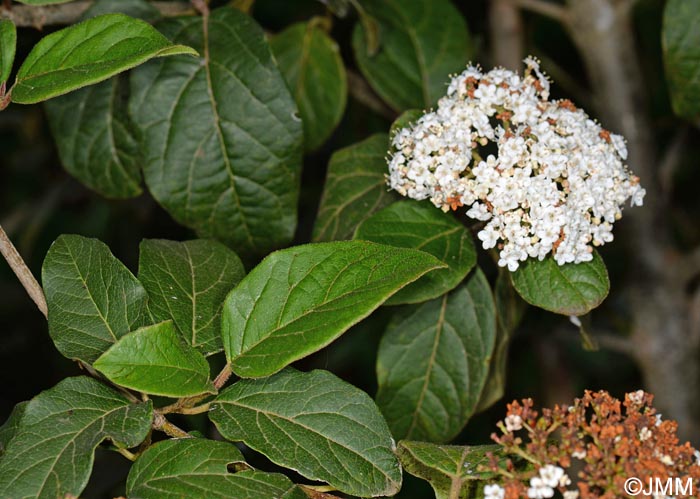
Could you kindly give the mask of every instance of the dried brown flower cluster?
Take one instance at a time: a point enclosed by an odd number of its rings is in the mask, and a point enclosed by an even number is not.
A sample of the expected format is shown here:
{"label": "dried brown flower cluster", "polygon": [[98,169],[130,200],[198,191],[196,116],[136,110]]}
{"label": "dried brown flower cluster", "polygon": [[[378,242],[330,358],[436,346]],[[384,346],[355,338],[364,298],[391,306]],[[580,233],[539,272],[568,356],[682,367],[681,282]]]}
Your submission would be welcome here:
{"label": "dried brown flower cluster", "polygon": [[[639,495],[643,497],[650,484],[675,484],[667,488],[668,494],[653,493],[650,497],[698,497],[700,493],[700,453],[688,443],[680,444],[677,435],[677,422],[663,419],[652,405],[653,396],[640,390],[626,395],[623,403],[605,391],[595,392],[588,391],[571,406],[556,406],[552,409],[534,410],[531,398],[509,404],[506,419],[498,424],[502,433],[491,436],[511,458],[505,461],[492,458],[490,468],[502,477],[501,483],[487,485],[485,489],[486,498],[506,499],[561,497],[568,499],[614,499],[633,497],[624,486],[630,478],[636,478],[645,489]],[[530,463],[525,470],[515,465],[513,460]],[[674,486],[683,483],[684,488]]]}

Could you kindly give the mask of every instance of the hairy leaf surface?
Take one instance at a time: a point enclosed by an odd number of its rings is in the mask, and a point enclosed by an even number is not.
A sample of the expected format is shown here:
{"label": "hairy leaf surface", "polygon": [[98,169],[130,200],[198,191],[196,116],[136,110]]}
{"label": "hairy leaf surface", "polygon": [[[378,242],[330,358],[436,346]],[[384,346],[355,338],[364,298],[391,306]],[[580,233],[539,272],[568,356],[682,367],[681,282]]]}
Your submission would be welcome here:
{"label": "hairy leaf surface", "polygon": [[69,93],[46,102],[45,107],[49,124],[58,149],[60,160],[66,170],[88,187],[109,198],[126,198],[136,196],[142,192],[138,142],[133,134],[130,121],[127,115],[123,81],[117,76],[107,81]]}
{"label": "hairy leaf surface", "polygon": [[316,24],[310,22],[292,25],[271,39],[270,44],[281,71],[290,87],[300,111],[304,127],[305,149],[311,151],[321,146],[329,137],[342,118],[347,98],[347,83],[345,69],[337,43]]}
{"label": "hairy leaf surface", "polygon": [[361,241],[349,241],[303,245],[272,253],[252,270],[226,298],[223,315],[223,339],[227,357],[235,373],[242,377],[261,377],[275,373],[292,362],[319,350],[333,341],[350,327],[367,316],[399,289],[430,271],[444,266],[439,260],[424,252]]}
{"label": "hairy leaf surface", "polygon": [[47,301],[49,333],[59,351],[66,357],[91,363],[96,359],[122,336],[144,324],[148,299],[145,289],[124,265],[114,257],[107,246],[100,241],[75,235],[62,235],[53,244],[47,254],[42,269],[42,282]]}
{"label": "hairy leaf surface", "polygon": [[144,240],[140,245],[139,279],[147,290],[150,300],[150,310],[156,320],[163,321],[172,319],[186,342],[206,355],[222,351],[221,326],[221,314],[224,300],[229,291],[238,284],[245,274],[242,263],[235,253],[222,244],[211,240],[197,240],[182,242],[162,240]]}
{"label": "hairy leaf surface", "polygon": [[408,473],[428,481],[435,491],[436,499],[474,499],[483,498],[483,487],[497,477],[494,473],[481,471],[479,466],[489,466],[488,452],[498,454],[500,447],[496,445],[466,446],[438,445],[424,442],[403,441],[398,444],[398,453],[400,461]]}
{"label": "hairy leaf surface", "polygon": [[148,23],[122,14],[108,14],[84,21],[53,33],[42,39],[33,49],[20,67],[12,94],[13,102],[27,104],[43,101],[104,80],[121,72],[139,65],[153,58],[181,54],[197,54],[193,49],[180,45],[174,45]]}
{"label": "hairy leaf surface", "polygon": [[449,80],[449,75],[463,70],[467,62],[473,55],[473,49],[465,21],[449,0],[414,0],[407,2],[396,0],[368,0],[361,4],[380,24],[380,47],[378,53],[372,56],[368,48],[365,29],[360,22],[353,33],[353,47],[360,70],[377,93],[395,109],[400,111],[413,108],[424,109],[435,105],[438,99],[446,93],[446,84]]}
{"label": "hairy leaf surface", "polygon": [[313,241],[326,241],[350,239],[358,225],[365,219],[397,198],[395,194],[388,191],[385,176],[387,172],[386,156],[389,145],[387,134],[376,134],[361,142],[339,150],[333,154],[329,163],[325,186],[313,232]]}
{"label": "hairy leaf surface", "polygon": [[700,47],[700,0],[669,0],[666,4],[663,20],[662,43],[664,54],[665,72],[670,91],[673,108],[676,114],[687,119],[697,119],[700,115]]}
{"label": "hairy leaf surface", "polygon": [[371,398],[360,390],[325,371],[300,372],[290,368],[271,377],[259,380],[241,380],[222,392],[216,399],[209,414],[223,436],[230,440],[239,441],[264,454],[276,464],[296,470],[308,479],[324,481],[343,492],[362,497],[394,495],[401,486],[401,469],[394,452],[394,445],[385,421]]}
{"label": "hairy leaf surface", "polygon": [[18,430],[20,421],[25,412],[28,401],[17,403],[7,419],[0,428],[0,460],[7,446]]}
{"label": "hairy leaf surface", "polygon": [[143,136],[145,183],[156,199],[179,222],[194,229],[203,237],[211,237],[228,243],[241,255],[260,254],[290,242],[295,230],[303,130],[294,101],[275,63],[261,28],[248,16],[231,7],[223,7],[212,12],[205,29],[202,17],[179,17],[157,24],[160,30],[177,41],[195,47],[203,56],[199,58],[163,58],[132,72],[130,111]]}
{"label": "hairy leaf surface", "polygon": [[8,80],[11,72],[15,56],[17,35],[16,32],[16,27],[12,21],[5,19],[0,19],[0,85]]}
{"label": "hairy leaf surface", "polygon": [[237,448],[229,443],[196,438],[169,440],[160,442],[148,448],[139,458],[131,468],[127,481],[127,494],[130,499],[278,499],[309,499],[284,475],[249,470],[232,473],[227,469],[230,464],[244,463],[244,458]]}
{"label": "hairy leaf surface", "polygon": [[456,218],[437,209],[429,203],[407,200],[394,203],[371,216],[358,226],[354,238],[400,247],[416,249],[429,253],[447,265],[447,268],[431,272],[399,291],[387,301],[388,305],[418,303],[438,297],[456,287],[473,267],[476,262],[476,253],[470,233]]}
{"label": "hairy leaf surface", "polygon": [[451,293],[410,310],[406,307],[398,310],[380,343],[377,361],[378,391],[376,400],[388,422],[394,437],[439,442],[449,441],[461,431],[475,410],[487,377],[496,334],[495,308],[489,285],[481,270],[477,270],[470,278]]}
{"label": "hairy leaf surface", "polygon": [[197,395],[203,393],[216,393],[213,385],[209,378],[209,365],[204,356],[192,347],[186,344],[176,331],[171,320],[141,328],[124,336],[93,363],[94,367],[115,384],[145,393],[173,397],[183,397]]}
{"label": "hairy leaf surface", "polygon": [[598,253],[594,252],[593,261],[575,264],[558,265],[553,258],[548,257],[541,261],[534,259],[529,259],[520,266],[517,271],[511,273],[511,279],[516,290],[524,300],[530,304],[549,311],[566,315],[583,315],[599,305],[605,298],[609,292],[610,284],[606,267]]}
{"label": "hairy leaf surface", "polygon": [[0,497],[19,499],[54,499],[70,495],[78,497],[87,484],[93,465],[95,448],[105,439],[110,439],[115,445],[125,448],[136,446],[145,438],[151,427],[152,415],[151,402],[133,404],[120,394],[94,379],[83,377],[67,378],[33,399],[27,404],[14,438],[10,442],[0,462]]}

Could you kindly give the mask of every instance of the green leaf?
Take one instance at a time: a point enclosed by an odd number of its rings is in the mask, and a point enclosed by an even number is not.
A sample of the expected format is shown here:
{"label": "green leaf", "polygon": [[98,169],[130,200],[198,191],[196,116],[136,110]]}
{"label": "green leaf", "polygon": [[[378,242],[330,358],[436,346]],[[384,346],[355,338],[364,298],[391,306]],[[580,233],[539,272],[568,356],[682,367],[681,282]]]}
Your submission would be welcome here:
{"label": "green leaf", "polygon": [[124,336],[93,363],[94,367],[114,383],[127,388],[150,394],[172,397],[184,397],[216,392],[209,378],[209,365],[204,356],[192,347],[184,343],[171,321],[161,323],[141,328]]}
{"label": "green leaf", "polygon": [[395,437],[441,442],[449,441],[460,432],[474,412],[487,377],[496,334],[495,307],[488,282],[481,271],[477,270],[469,279],[450,294],[411,309],[399,309],[381,341],[377,361],[377,372],[379,388],[376,399]]}
{"label": "green leaf", "polygon": [[407,2],[396,0],[366,0],[361,4],[380,24],[380,49],[376,55],[371,56],[367,46],[365,28],[359,23],[353,35],[353,47],[359,68],[374,90],[397,111],[415,108],[424,109],[435,105],[438,99],[446,93],[446,85],[450,74],[462,71],[474,52],[465,21],[449,0],[414,0]]}
{"label": "green leaf", "polygon": [[16,27],[12,21],[5,19],[0,19],[0,86],[7,81],[10,75],[15,57],[16,43]]}
{"label": "green leaf", "polygon": [[355,239],[365,240],[399,247],[417,249],[433,255],[446,264],[447,268],[432,272],[399,291],[386,302],[387,305],[423,302],[440,296],[456,287],[476,264],[476,253],[470,233],[461,223],[452,216],[437,209],[429,203],[407,200],[395,203],[376,213],[360,224],[355,233]]}
{"label": "green leaf", "polygon": [[361,241],[312,244],[294,247],[271,254],[252,270],[228,296],[224,306],[222,331],[225,351],[234,372],[241,377],[259,377],[271,375],[293,362],[325,347],[353,325],[367,316],[398,290],[431,270],[444,267],[437,259],[426,253]]}
{"label": "green leaf", "polygon": [[138,459],[130,470],[126,488],[129,499],[274,499],[285,497],[296,499],[309,499],[284,475],[249,470],[232,473],[228,470],[228,465],[245,462],[243,456],[235,446],[229,443],[194,438],[162,441],[148,448]]}
{"label": "green leaf", "polygon": [[565,315],[582,315],[597,307],[605,298],[609,291],[610,283],[605,265],[598,253],[594,252],[593,261],[575,264],[558,265],[552,257],[548,257],[541,261],[533,259],[529,259],[510,275],[514,286],[519,295],[527,302],[542,309]]}
{"label": "green leaf", "polygon": [[37,103],[104,80],[121,72],[139,65],[155,57],[183,54],[196,55],[195,51],[189,47],[171,44],[166,38],[146,22],[121,14],[109,14],[91,19],[55,32],[45,37],[35,46],[18,71],[16,82],[12,92],[12,101],[21,104]]}
{"label": "green leaf", "polygon": [[[47,101],[44,105],[51,130],[58,149],[60,160],[66,170],[89,188],[108,198],[127,198],[141,195],[141,168],[138,143],[127,110],[128,85],[124,76],[119,76]],[[105,14],[117,12],[151,22],[160,18],[160,12],[145,0],[98,0],[82,14],[81,21]]]}
{"label": "green leaf", "polygon": [[666,77],[670,91],[673,108],[676,114],[687,119],[697,119],[700,115],[700,0],[669,0],[666,4],[663,18],[662,39]]}
{"label": "green leaf", "polygon": [[296,227],[299,176],[303,131],[294,101],[275,63],[261,28],[248,16],[228,6],[211,12],[205,37],[202,17],[181,17],[167,20],[157,26],[166,34],[201,51],[203,58],[169,58],[141,67],[132,74],[131,114],[142,133],[145,156],[144,172],[146,183],[156,199],[177,221],[196,230],[201,237],[214,238],[231,245],[240,256],[259,254],[290,243]]}
{"label": "green leaf", "polygon": [[466,446],[438,445],[424,442],[403,441],[398,444],[398,456],[403,466],[408,473],[428,481],[435,491],[436,499],[472,499],[483,498],[483,488],[490,480],[499,478],[493,473],[481,471],[480,467],[489,465],[488,453],[498,454],[501,447],[496,445]]}
{"label": "green leaf", "polygon": [[495,283],[494,298],[497,321],[497,331],[494,351],[491,361],[488,377],[481,396],[476,412],[480,412],[488,408],[503,397],[506,382],[508,351],[511,338],[522,318],[528,305],[516,293],[509,276],[510,272],[504,268],[499,268],[499,273]]}
{"label": "green leaf", "polygon": [[295,470],[308,479],[324,481],[343,492],[360,497],[389,496],[398,492],[401,484],[401,469],[394,452],[394,444],[386,424],[375,404],[367,394],[326,371],[299,372],[290,368],[268,378],[259,380],[241,380],[222,392],[213,403],[209,415],[223,436],[229,440],[240,441],[265,455],[276,464]]}
{"label": "green leaf", "polygon": [[123,82],[118,76],[109,80],[47,101],[45,107],[51,131],[57,146],[61,162],[66,170],[89,188],[106,197],[113,198],[127,198],[137,196],[142,192],[138,142],[133,134],[127,113]]}
{"label": "green leaf", "polygon": [[16,434],[10,442],[0,463],[0,497],[19,499],[54,499],[68,495],[78,496],[87,484],[92,469],[95,448],[105,439],[109,439],[118,447],[127,448],[137,446],[150,431],[152,419],[152,407],[151,402],[133,404],[120,394],[97,381],[86,377],[67,378],[54,387],[40,394],[28,403]]}
{"label": "green leaf", "polygon": [[347,98],[347,83],[345,69],[338,45],[316,23],[312,22],[295,24],[270,39],[270,45],[280,69],[291,89],[303,121],[306,150],[311,151],[321,146],[329,137],[342,118]]}
{"label": "green leaf", "polygon": [[122,336],[145,323],[148,297],[144,288],[125,266],[115,258],[105,244],[97,240],[74,235],[62,235],[52,245],[45,258],[42,271],[43,286],[47,301],[49,333],[59,351],[66,357],[91,363],[96,359]]}
{"label": "green leaf", "polygon": [[424,111],[417,109],[412,109],[403,112],[392,124],[390,130],[389,135],[392,139],[395,134],[404,128],[408,127],[416,122],[424,113]]}
{"label": "green leaf", "polygon": [[157,321],[172,319],[186,342],[207,355],[221,351],[223,347],[221,336],[221,313],[224,301],[229,291],[239,283],[245,274],[242,263],[236,254],[220,243],[208,240],[197,240],[182,242],[159,240],[144,240],[141,244],[138,276],[149,294],[151,313]]}
{"label": "green leaf", "polygon": [[388,168],[385,159],[389,145],[387,134],[376,134],[361,142],[337,151],[332,155],[328,168],[326,182],[313,232],[313,241],[326,241],[350,239],[358,225],[365,219],[397,198],[393,192],[389,192],[385,178]]}
{"label": "green leaf", "polygon": [[21,419],[25,412],[28,401],[17,403],[7,419],[0,428],[0,460],[7,446],[17,432]]}

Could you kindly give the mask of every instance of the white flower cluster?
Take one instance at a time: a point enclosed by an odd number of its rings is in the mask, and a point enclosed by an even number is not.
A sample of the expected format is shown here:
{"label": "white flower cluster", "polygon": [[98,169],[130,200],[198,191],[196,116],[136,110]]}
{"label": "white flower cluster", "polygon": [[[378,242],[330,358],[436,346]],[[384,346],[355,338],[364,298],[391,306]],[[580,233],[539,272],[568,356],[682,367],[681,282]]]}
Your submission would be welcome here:
{"label": "white flower cluster", "polygon": [[559,264],[592,260],[592,247],[612,241],[612,225],[621,215],[621,206],[629,200],[633,206],[642,204],[645,192],[624,164],[627,154],[624,139],[607,131],[567,100],[549,101],[549,83],[534,58],[527,58],[524,77],[500,67],[487,72],[471,66],[451,80],[446,97],[440,99],[437,110],[425,114],[414,124],[399,131],[393,136],[388,183],[401,194],[419,200],[428,199],[445,211],[465,206],[469,217],[487,222],[478,235],[486,250],[498,246],[500,253],[499,265],[513,271],[528,257],[542,259],[551,252]]}
{"label": "white flower cluster", "polygon": [[484,499],[504,499],[505,495],[505,490],[500,486],[496,484],[486,485],[484,488]]}
{"label": "white flower cluster", "polygon": [[571,482],[569,478],[565,473],[563,469],[557,466],[547,465],[539,469],[539,475],[530,479],[530,486],[528,490],[528,497],[535,499],[543,499],[553,497],[555,488],[568,486]]}

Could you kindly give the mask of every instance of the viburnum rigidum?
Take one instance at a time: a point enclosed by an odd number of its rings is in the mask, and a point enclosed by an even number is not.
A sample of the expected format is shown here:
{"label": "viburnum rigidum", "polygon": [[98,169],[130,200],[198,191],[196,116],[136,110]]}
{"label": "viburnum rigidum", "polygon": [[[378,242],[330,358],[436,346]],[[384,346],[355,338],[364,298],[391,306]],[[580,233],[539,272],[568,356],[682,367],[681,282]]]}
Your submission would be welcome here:
{"label": "viburnum rigidum", "polygon": [[527,57],[524,77],[500,67],[486,72],[472,65],[451,80],[446,96],[439,100],[437,109],[425,114],[413,124],[400,130],[393,136],[388,181],[390,186],[402,195],[419,200],[429,199],[435,206],[446,211],[466,207],[468,217],[486,222],[477,235],[485,249],[499,247],[499,265],[513,271],[527,258],[542,259],[551,253],[558,264],[591,261],[593,248],[613,240],[612,226],[621,216],[622,207],[628,200],[632,206],[642,204],[645,191],[625,164],[627,153],[625,139],[606,130],[568,100],[549,100],[549,80],[541,73],[537,60]]}
{"label": "viburnum rigidum", "polygon": [[[667,483],[668,479],[680,479],[684,489],[693,495],[678,495],[674,498],[697,497],[700,485],[700,453],[688,443],[680,444],[677,434],[677,422],[664,420],[652,405],[653,396],[640,390],[626,395],[622,402],[604,391],[596,392],[587,391],[570,406],[556,406],[552,409],[534,410],[531,398],[509,404],[506,417],[499,425],[501,433],[492,435],[493,440],[501,446],[508,460],[491,455],[489,471],[495,472],[501,479],[484,487],[484,499],[508,499],[561,497],[565,499],[617,499],[629,497],[624,485],[629,478],[637,478],[641,484]],[[666,499],[666,496],[651,496],[657,499]],[[528,466],[515,466],[526,462]]]}

